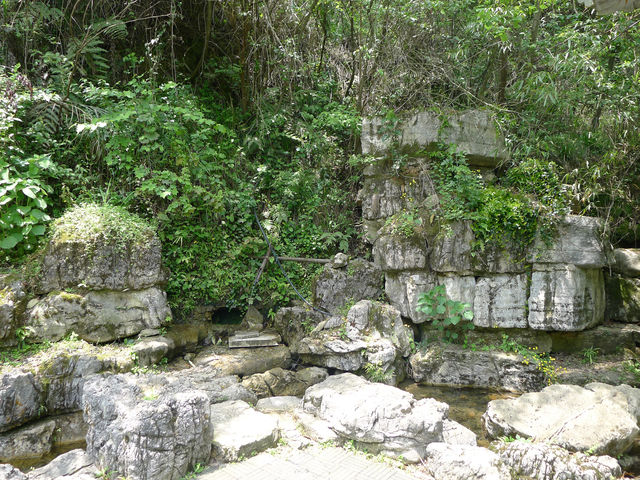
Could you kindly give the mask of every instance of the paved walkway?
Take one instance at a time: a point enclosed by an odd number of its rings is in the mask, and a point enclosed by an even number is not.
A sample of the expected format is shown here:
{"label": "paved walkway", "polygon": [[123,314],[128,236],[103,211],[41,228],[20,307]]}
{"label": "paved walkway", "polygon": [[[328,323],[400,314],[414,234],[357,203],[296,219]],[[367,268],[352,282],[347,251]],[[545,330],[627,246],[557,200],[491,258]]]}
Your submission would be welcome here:
{"label": "paved walkway", "polygon": [[353,453],[337,447],[329,447],[325,448],[314,446],[303,450],[296,450],[289,448],[265,452],[242,462],[225,465],[215,470],[208,470],[197,476],[197,480],[413,480],[431,478],[426,475],[417,475],[372,459],[368,459],[363,455]]}

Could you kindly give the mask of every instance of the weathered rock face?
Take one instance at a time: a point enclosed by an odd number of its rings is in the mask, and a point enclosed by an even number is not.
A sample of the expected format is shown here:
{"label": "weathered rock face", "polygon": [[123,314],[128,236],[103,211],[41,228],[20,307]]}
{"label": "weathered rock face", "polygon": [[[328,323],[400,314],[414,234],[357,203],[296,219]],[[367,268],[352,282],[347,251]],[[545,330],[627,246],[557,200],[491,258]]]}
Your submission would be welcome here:
{"label": "weathered rock face", "polygon": [[117,291],[89,291],[83,294],[63,292],[52,293],[37,302],[31,302],[26,313],[26,324],[34,329],[33,339],[38,341],[47,340],[57,341],[74,331],[80,338],[90,342],[102,343],[134,335],[146,328],[155,328],[161,326],[166,320],[171,318],[171,313],[166,300],[166,294],[157,288],[150,288],[145,290],[121,292]]}
{"label": "weathered rock face", "polygon": [[324,315],[316,311],[301,307],[286,307],[278,310],[274,319],[274,327],[282,337],[283,340],[293,352],[297,351],[300,340],[317,326],[327,318]]}
{"label": "weathered rock face", "polygon": [[9,347],[17,344],[16,330],[21,326],[20,315],[25,306],[26,296],[22,282],[18,279],[8,276],[0,276],[0,347]]}
{"label": "weathered rock face", "polygon": [[200,366],[204,366],[216,370],[218,376],[233,375],[246,376],[265,372],[276,367],[289,368],[291,364],[291,357],[289,349],[283,345],[278,346],[257,349],[247,348],[238,348],[230,349],[219,346],[212,346],[204,349],[198,354],[194,360],[195,365]]}
{"label": "weathered rock face", "polygon": [[166,280],[166,274],[162,269],[160,240],[154,235],[145,241],[121,245],[114,245],[105,243],[98,239],[89,243],[73,239],[67,240],[61,238],[51,242],[48,246],[43,260],[39,285],[39,293],[47,293],[53,291],[81,287],[96,290],[141,290],[154,286],[162,285]]}
{"label": "weathered rock face", "polygon": [[573,215],[567,215],[558,222],[558,232],[551,241],[551,246],[544,243],[550,239],[537,238],[531,251],[529,260],[533,263],[550,264],[569,264],[584,268],[601,268],[609,263],[602,241],[602,221],[598,218]]}
{"label": "weathered rock face", "polygon": [[309,388],[303,398],[303,410],[329,423],[332,430],[341,437],[353,440],[371,452],[384,454],[395,457],[402,456],[406,461],[416,462],[424,458],[425,448],[430,443],[443,441],[443,423],[447,418],[449,406],[431,399],[416,400],[411,394],[390,386],[372,383],[352,374],[342,374],[329,377],[323,382]]}
{"label": "weathered rock face", "polygon": [[414,237],[407,237],[399,235],[382,235],[377,238],[373,245],[373,255],[376,263],[383,271],[388,272],[407,270],[417,270],[424,269],[427,265],[429,250],[426,241],[418,236]]}
{"label": "weathered rock face", "polygon": [[628,323],[640,323],[640,278],[629,278],[615,274],[609,275],[605,273],[605,281],[606,301],[605,318],[612,321]]}
{"label": "weathered rock face", "polygon": [[541,389],[545,383],[545,376],[536,366],[529,362],[525,363],[523,358],[515,354],[509,354],[498,351],[476,351],[468,350],[456,345],[434,343],[412,355],[409,360],[410,368],[413,380],[419,383],[435,385],[463,385],[481,387],[499,388],[515,392],[535,391]]}
{"label": "weathered rock face", "polygon": [[571,385],[552,385],[537,393],[527,393],[516,399],[496,400],[489,402],[487,410],[483,416],[484,426],[491,438],[516,435],[559,446],[571,451],[586,452],[616,456],[627,450],[640,430],[637,424],[640,401],[640,390],[626,386],[612,387],[601,384],[589,384],[584,388]]}
{"label": "weathered rock face", "polygon": [[41,400],[41,390],[32,373],[29,372],[15,371],[0,376],[0,432],[4,432],[14,427],[18,426],[39,415]]}
{"label": "weathered rock face", "polygon": [[546,268],[536,263],[532,274],[529,301],[529,327],[534,329],[545,330],[574,331],[592,327],[602,322],[604,317],[605,303],[604,280],[602,271],[598,269],[585,269],[569,265],[556,265]]}
{"label": "weathered rock face", "polygon": [[391,383],[398,381],[395,365],[396,361],[409,355],[413,334],[412,330],[404,325],[398,311],[393,307],[368,300],[362,300],[350,309],[345,320],[336,318],[334,323],[325,323],[323,329],[317,329],[298,343],[297,352],[305,363],[346,371],[357,371],[364,367],[374,368]]}
{"label": "weathered rock face", "polygon": [[84,415],[88,425],[87,442],[87,453],[98,467],[113,470],[132,480],[177,480],[198,463],[206,463],[209,459],[213,434],[210,419],[210,404],[207,396],[204,392],[185,389],[179,382],[173,383],[156,376],[143,377],[130,375],[94,376],[85,383],[83,398]]}
{"label": "weathered rock face", "polygon": [[219,461],[228,462],[237,461],[239,458],[263,451],[276,445],[279,438],[278,422],[275,418],[255,410],[244,401],[228,401],[211,406],[211,421],[213,428],[213,458]]}
{"label": "weathered rock face", "polygon": [[[451,144],[456,144],[461,152],[465,153],[471,164],[481,166],[496,166],[502,159],[506,158],[506,150],[504,146],[504,140],[499,136],[492,119],[488,113],[480,110],[471,110],[450,115],[445,120],[438,114],[434,112],[420,112],[403,120],[397,125],[399,146],[403,149],[416,151],[436,148],[438,143]],[[383,154],[390,149],[392,138],[382,135],[386,124],[381,117],[363,119],[361,142],[363,154]]]}
{"label": "weathered rock face", "polygon": [[243,379],[242,386],[255,393],[259,399],[275,396],[302,396],[307,388],[326,379],[328,375],[327,370],[317,367],[311,367],[295,372],[279,368],[271,369],[264,373],[252,375]]}
{"label": "weathered rock face", "polygon": [[515,478],[529,478],[537,480],[606,480],[619,477],[623,474],[617,460],[608,456],[597,456],[578,453],[572,454],[562,448],[541,443],[536,443],[517,441],[508,443],[499,442],[492,444],[492,448],[496,451],[504,465],[510,468]]}
{"label": "weathered rock face", "polygon": [[379,268],[374,264],[361,259],[353,259],[344,267],[336,267],[332,264],[328,264],[314,281],[313,288],[313,301],[314,305],[333,314],[347,303],[354,303],[364,299],[376,299],[383,293],[383,275]]}
{"label": "weathered rock face", "polygon": [[429,264],[431,269],[436,272],[443,273],[455,273],[461,275],[470,274],[472,271],[472,244],[475,239],[469,222],[454,222],[449,225],[432,240],[433,250],[429,259]]}
{"label": "weathered rock face", "polygon": [[94,480],[98,477],[100,473],[89,456],[82,449],[76,449],[59,456],[45,466],[30,472],[28,476],[29,480]]}
{"label": "weathered rock face", "polygon": [[474,302],[474,316],[473,321],[474,325],[482,327],[521,328],[526,328],[528,324],[526,305],[527,301],[527,274],[514,274],[510,275],[502,274],[489,277],[481,277],[476,280]]}
{"label": "weathered rock face", "polygon": [[579,0],[579,2],[589,8],[593,7],[596,11],[598,15],[609,15],[619,11],[624,11],[629,12],[634,10],[640,8],[640,0]]}
{"label": "weathered rock face", "polygon": [[432,443],[426,447],[427,471],[437,480],[512,480],[509,470],[501,461],[497,454],[485,448],[466,445],[451,445],[444,443]]}
{"label": "weathered rock face", "polygon": [[0,478],[7,480],[27,480],[27,477],[21,471],[14,467],[10,465],[6,464],[0,464]]}
{"label": "weathered rock face", "polygon": [[234,400],[240,400],[254,404],[257,402],[258,398],[253,392],[241,385],[239,377],[235,375],[219,376],[219,371],[214,368],[208,367],[199,367],[182,372],[179,376],[179,380],[174,377],[174,381],[181,381],[190,389],[206,392],[211,404]]}
{"label": "weathered rock face", "polygon": [[612,263],[612,270],[625,276],[630,277],[640,277],[640,249],[614,249],[613,256],[614,254],[614,260]]}

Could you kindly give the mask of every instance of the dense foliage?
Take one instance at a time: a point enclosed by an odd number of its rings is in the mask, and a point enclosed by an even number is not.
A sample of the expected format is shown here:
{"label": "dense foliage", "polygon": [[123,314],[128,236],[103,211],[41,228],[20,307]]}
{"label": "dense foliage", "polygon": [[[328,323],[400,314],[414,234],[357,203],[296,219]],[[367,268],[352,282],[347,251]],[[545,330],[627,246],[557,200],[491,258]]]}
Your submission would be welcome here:
{"label": "dense foliage", "polygon": [[[326,257],[340,251],[363,252],[357,226],[360,218],[355,199],[361,169],[368,161],[359,154],[359,127],[362,114],[425,108],[488,108],[495,113],[512,154],[501,185],[482,185],[453,152],[443,152],[437,172],[446,213],[453,219],[472,213],[479,246],[497,241],[495,225],[520,225],[504,237],[532,236],[532,219],[550,218],[566,210],[568,192],[573,212],[605,216],[617,245],[640,245],[640,202],[639,129],[640,111],[639,12],[600,17],[576,3],[556,0],[462,0],[313,0],[309,2],[266,0],[195,1],[163,0],[4,1],[0,7],[0,198],[0,245],[3,263],[17,263],[40,245],[49,221],[77,203],[111,204],[157,222],[171,275],[168,293],[173,304],[186,310],[200,303],[243,305],[257,300],[269,305],[286,302],[293,293],[275,267],[270,267],[255,290],[251,286],[266,249],[252,215],[256,211],[281,255]],[[306,292],[314,267],[287,263],[290,275]]]}

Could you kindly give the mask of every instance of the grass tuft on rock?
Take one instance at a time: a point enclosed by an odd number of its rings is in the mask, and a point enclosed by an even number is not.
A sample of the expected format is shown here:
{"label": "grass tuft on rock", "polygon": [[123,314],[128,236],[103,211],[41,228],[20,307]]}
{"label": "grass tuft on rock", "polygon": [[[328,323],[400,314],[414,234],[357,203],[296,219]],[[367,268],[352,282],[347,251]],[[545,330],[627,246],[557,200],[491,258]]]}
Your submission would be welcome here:
{"label": "grass tuft on rock", "polygon": [[107,205],[85,204],[71,208],[61,217],[55,220],[52,225],[51,238],[54,243],[73,242],[80,242],[91,244],[102,242],[112,243],[118,245],[141,244],[151,239],[156,234],[153,226],[145,220],[121,207]]}

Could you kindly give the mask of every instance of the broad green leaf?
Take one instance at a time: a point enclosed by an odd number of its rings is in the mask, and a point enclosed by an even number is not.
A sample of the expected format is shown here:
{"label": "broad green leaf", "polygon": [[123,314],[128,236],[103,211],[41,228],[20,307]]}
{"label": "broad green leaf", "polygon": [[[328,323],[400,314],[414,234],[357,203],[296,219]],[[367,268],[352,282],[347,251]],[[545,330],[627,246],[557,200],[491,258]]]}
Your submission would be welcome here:
{"label": "broad green leaf", "polygon": [[45,231],[46,230],[44,225],[37,225],[32,228],[31,232],[33,235],[40,236],[44,235]]}
{"label": "broad green leaf", "polygon": [[14,247],[21,241],[22,241],[23,237],[22,235],[18,233],[14,233],[1,240],[0,241],[0,248],[6,249],[10,249]]}
{"label": "broad green leaf", "polygon": [[33,199],[37,198],[36,194],[39,190],[39,188],[34,186],[30,186],[22,189],[22,193],[28,197]]}
{"label": "broad green leaf", "polygon": [[463,318],[465,318],[467,320],[472,320],[474,316],[473,311],[469,310],[468,310],[463,313]]}

